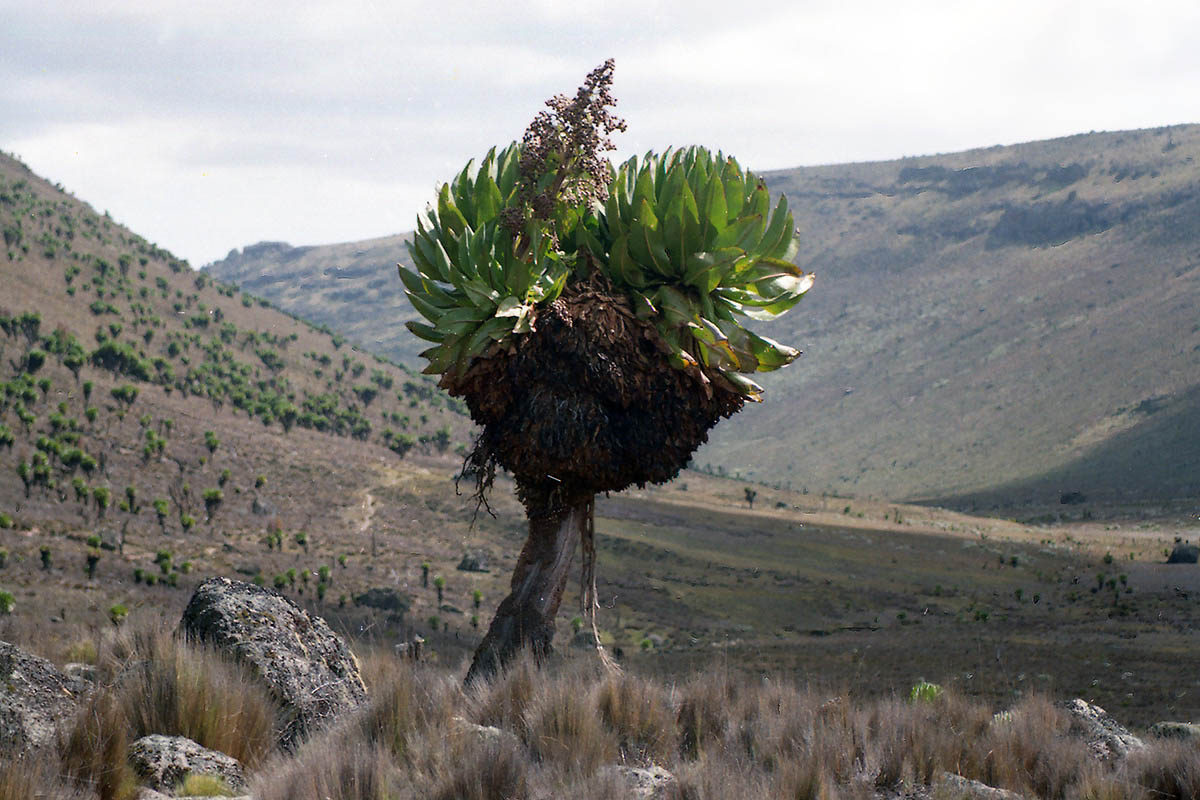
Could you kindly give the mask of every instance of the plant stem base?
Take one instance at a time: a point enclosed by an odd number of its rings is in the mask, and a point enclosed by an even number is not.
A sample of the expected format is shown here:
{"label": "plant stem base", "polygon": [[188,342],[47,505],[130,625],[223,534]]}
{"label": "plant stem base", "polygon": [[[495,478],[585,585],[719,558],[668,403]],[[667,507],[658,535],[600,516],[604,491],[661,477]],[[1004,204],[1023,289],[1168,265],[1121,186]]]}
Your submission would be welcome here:
{"label": "plant stem base", "polygon": [[485,636],[476,651],[466,678],[467,683],[494,675],[523,649],[528,647],[539,660],[552,652],[555,618],[561,602],[572,560],[588,520],[592,497],[556,507],[544,516],[530,517],[528,537],[520,554],[512,577],[510,594],[501,602]]}

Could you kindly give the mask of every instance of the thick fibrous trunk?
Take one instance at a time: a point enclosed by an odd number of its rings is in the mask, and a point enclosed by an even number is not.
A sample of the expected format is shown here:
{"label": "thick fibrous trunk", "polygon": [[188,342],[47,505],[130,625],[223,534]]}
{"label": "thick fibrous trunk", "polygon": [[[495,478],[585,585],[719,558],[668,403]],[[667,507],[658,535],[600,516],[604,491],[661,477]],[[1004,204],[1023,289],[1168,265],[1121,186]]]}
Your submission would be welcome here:
{"label": "thick fibrous trunk", "polygon": [[524,648],[529,648],[539,658],[551,652],[555,618],[563,595],[570,566],[588,518],[590,498],[557,508],[545,515],[530,518],[528,537],[518,559],[511,582],[511,592],[500,604],[485,637],[477,649],[466,678],[468,684],[478,678],[493,675]]}

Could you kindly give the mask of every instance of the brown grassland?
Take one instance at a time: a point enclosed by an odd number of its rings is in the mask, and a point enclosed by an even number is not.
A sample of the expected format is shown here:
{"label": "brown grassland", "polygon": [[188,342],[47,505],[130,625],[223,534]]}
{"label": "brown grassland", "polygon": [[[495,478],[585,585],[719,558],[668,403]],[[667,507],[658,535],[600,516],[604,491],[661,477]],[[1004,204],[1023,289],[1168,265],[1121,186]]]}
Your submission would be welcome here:
{"label": "brown grassland", "polygon": [[417,665],[376,649],[364,654],[363,663],[372,698],[366,706],[309,740],[295,754],[271,753],[273,709],[266,694],[217,653],[189,645],[154,627],[105,636],[100,655],[99,685],[63,736],[58,756],[0,763],[0,798],[100,796],[103,800],[132,798],[137,784],[124,754],[133,738],[149,730],[189,736],[201,744],[239,754],[246,766],[253,796],[265,800],[377,800],[427,797],[447,800],[574,797],[588,799],[627,797],[628,791],[610,765],[667,767],[676,777],[665,798],[961,798],[942,776],[947,772],[1040,798],[1190,798],[1200,791],[1200,754],[1194,745],[1161,740],[1113,765],[1098,761],[1081,739],[1070,736],[1070,719],[1043,695],[1031,694],[996,715],[991,706],[949,691],[928,699],[881,698],[868,700],[798,686],[782,678],[748,678],[719,667],[669,681],[603,672],[590,657],[537,666],[524,659],[495,680],[464,689],[457,670]]}

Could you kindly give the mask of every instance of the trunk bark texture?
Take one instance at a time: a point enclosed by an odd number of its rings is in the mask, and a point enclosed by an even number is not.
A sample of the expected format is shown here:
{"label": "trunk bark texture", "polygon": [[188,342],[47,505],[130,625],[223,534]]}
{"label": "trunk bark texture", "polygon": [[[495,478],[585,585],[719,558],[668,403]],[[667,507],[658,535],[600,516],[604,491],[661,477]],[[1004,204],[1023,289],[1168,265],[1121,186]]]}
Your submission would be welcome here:
{"label": "trunk bark texture", "polygon": [[511,581],[511,592],[500,604],[485,636],[476,651],[466,678],[468,684],[496,673],[524,648],[528,647],[539,659],[551,652],[555,618],[562,599],[571,563],[587,521],[591,497],[583,501],[557,509],[546,515],[529,519],[529,535],[519,556]]}

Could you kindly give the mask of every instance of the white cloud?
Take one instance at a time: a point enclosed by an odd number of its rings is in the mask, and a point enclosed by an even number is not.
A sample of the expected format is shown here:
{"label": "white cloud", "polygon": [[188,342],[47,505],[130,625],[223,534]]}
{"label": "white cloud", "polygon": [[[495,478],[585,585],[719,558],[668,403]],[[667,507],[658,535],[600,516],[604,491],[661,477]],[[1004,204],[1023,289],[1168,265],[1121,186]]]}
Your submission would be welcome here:
{"label": "white cloud", "polygon": [[1085,131],[1200,121],[1200,5],[1188,0],[1141,3],[1011,0],[1003,4],[942,0],[754,3],[619,0],[587,7],[544,0],[501,3],[282,3],[206,2],[175,6],[147,0],[89,7],[67,2],[8,3],[0,39],[0,147],[17,152],[35,169],[159,243],[200,264],[260,238],[310,243],[383,235],[406,229],[437,183],[492,145],[516,138],[548,95],[571,92],[585,73],[609,55],[617,58],[615,93],[631,130],[617,139],[621,156],[671,144],[702,143],[734,153],[753,169],[941,152]]}

